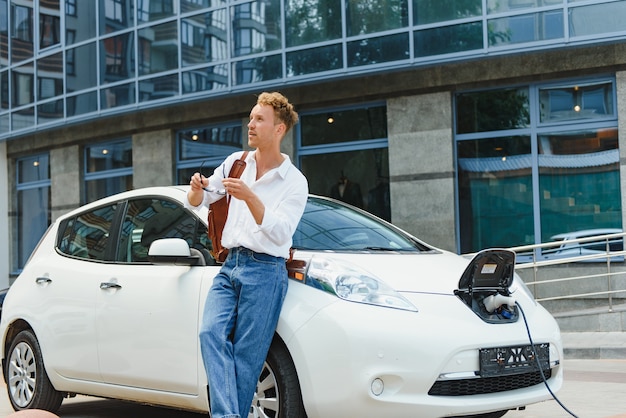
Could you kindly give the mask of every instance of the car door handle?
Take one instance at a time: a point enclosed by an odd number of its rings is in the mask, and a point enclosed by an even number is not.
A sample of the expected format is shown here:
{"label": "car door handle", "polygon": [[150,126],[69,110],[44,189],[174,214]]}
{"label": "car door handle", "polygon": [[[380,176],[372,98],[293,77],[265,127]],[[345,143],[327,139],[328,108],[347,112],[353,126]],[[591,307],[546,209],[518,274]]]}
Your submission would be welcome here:
{"label": "car door handle", "polygon": [[121,289],[122,286],[116,283],[108,282],[102,282],[100,285],[100,289]]}
{"label": "car door handle", "polygon": [[37,277],[36,279],[36,283],[39,284],[51,283],[53,281],[48,277]]}

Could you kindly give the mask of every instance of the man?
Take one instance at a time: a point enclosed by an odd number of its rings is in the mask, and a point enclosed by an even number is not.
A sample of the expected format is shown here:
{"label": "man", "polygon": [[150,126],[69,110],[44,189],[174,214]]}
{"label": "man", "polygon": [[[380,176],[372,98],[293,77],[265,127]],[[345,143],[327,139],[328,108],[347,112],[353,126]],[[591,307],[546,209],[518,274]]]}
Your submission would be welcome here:
{"label": "man", "polygon": [[272,339],[287,288],[287,274],[285,262],[292,244],[292,237],[303,213],[308,193],[307,179],[291,162],[288,156],[280,152],[281,141],[298,120],[298,115],[286,98],[279,93],[261,93],[251,111],[248,126],[248,145],[253,149],[246,158],[246,168],[239,179],[226,178],[234,161],[242,156],[242,152],[231,154],[208,179],[196,173],[191,177],[188,205],[196,208],[225,197],[221,194],[205,190],[224,190],[231,198],[227,220],[221,242],[230,252],[207,295],[200,332],[201,349],[208,380],[211,416],[215,418],[244,418],[248,415],[258,379]]}

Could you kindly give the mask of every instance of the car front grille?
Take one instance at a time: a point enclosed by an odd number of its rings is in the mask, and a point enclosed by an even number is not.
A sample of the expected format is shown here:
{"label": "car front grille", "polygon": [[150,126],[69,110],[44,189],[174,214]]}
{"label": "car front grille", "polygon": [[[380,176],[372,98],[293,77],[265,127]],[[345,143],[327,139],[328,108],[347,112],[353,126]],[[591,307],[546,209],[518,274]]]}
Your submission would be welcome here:
{"label": "car front grille", "polygon": [[[429,395],[436,396],[459,396],[483,394],[501,392],[533,386],[544,382],[539,371],[520,374],[490,377],[442,381],[438,381],[433,385],[429,391]],[[546,370],[544,373],[546,380],[550,378],[552,374],[552,370]]]}

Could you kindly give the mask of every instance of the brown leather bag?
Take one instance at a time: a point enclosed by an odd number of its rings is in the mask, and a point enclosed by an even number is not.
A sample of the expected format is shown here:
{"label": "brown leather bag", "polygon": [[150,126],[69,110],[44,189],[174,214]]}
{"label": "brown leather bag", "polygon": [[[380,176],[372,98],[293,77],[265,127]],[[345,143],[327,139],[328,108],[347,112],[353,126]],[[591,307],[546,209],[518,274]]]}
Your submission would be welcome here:
{"label": "brown leather bag", "polygon": [[[208,220],[208,236],[212,244],[212,249],[210,253],[216,261],[223,263],[228,255],[228,249],[223,247],[221,243],[222,233],[227,219],[230,199],[229,194],[219,200],[209,205]],[[232,178],[239,178],[243,172],[246,166],[245,160],[249,151],[245,151],[241,157],[233,163],[229,175]]]}

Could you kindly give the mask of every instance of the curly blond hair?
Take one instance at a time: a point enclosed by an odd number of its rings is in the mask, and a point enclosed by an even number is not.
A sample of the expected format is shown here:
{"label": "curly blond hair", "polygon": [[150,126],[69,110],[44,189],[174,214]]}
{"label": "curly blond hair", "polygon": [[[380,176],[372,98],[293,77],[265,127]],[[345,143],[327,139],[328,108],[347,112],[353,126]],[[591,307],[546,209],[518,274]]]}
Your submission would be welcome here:
{"label": "curly blond hair", "polygon": [[263,92],[258,97],[257,104],[262,105],[268,105],[274,108],[276,118],[286,125],[286,131],[289,131],[298,121],[298,115],[293,106],[284,95],[278,92]]}

